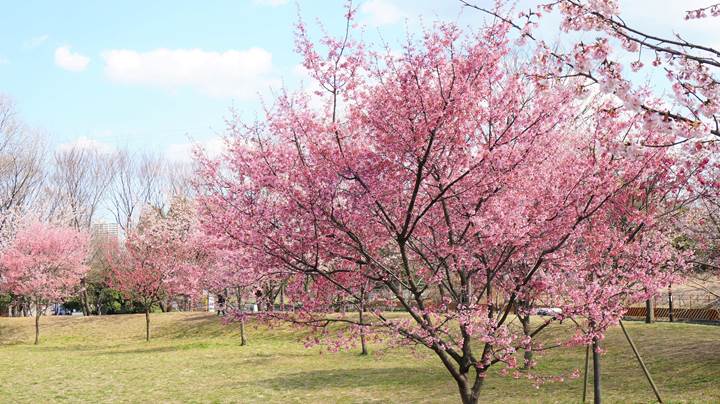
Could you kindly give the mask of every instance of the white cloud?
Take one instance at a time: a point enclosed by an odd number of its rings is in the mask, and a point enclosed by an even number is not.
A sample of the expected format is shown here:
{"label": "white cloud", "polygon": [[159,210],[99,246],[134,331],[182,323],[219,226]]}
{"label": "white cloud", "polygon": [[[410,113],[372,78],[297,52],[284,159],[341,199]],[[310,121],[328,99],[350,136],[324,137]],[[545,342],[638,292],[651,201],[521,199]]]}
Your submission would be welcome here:
{"label": "white cloud", "polygon": [[60,152],[68,151],[74,149],[94,150],[98,152],[103,154],[107,154],[111,153],[115,150],[115,146],[109,143],[102,142],[95,139],[89,138],[85,136],[82,136],[77,138],[70,142],[61,144],[56,148]]}
{"label": "white cloud", "polygon": [[407,17],[407,14],[399,7],[390,0],[369,0],[362,3],[360,7],[360,12],[367,14],[371,23],[378,26],[383,25],[394,24],[400,22]]}
{"label": "white cloud", "polygon": [[208,156],[213,158],[221,155],[226,149],[226,144],[224,138],[220,136],[214,136],[212,137],[200,142],[189,142],[172,144],[168,146],[166,153],[168,160],[178,162],[189,162],[193,159],[195,147],[199,146]]}
{"label": "white cloud", "polygon": [[49,35],[46,34],[34,37],[27,40],[23,43],[23,47],[27,49],[33,49],[39,47],[45,43],[49,38]]}
{"label": "white cloud", "polygon": [[90,61],[90,58],[79,53],[75,53],[71,51],[69,46],[63,46],[56,49],[54,54],[55,64],[60,67],[66,70],[76,72],[85,70]]}
{"label": "white cloud", "polygon": [[275,7],[287,4],[289,0],[253,0],[253,3],[259,5]]}
{"label": "white cloud", "polygon": [[9,64],[9,60],[1,56],[0,57],[0,65],[2,65]]}
{"label": "white cloud", "polygon": [[201,49],[158,49],[146,52],[140,52],[132,50],[109,50],[102,53],[105,63],[105,73],[112,81],[128,84],[140,84],[169,89],[192,88],[211,96],[220,97],[230,96],[244,99],[251,98],[259,91],[280,83],[272,75],[272,53],[260,48],[251,48],[246,50],[230,50],[223,52],[206,51]]}

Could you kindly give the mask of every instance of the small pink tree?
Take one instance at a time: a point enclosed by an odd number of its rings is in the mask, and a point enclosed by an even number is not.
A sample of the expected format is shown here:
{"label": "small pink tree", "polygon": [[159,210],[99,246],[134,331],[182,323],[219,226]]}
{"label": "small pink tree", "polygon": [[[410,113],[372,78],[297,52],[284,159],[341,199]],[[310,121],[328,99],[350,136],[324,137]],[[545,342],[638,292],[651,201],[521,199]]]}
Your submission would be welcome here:
{"label": "small pink tree", "polygon": [[123,293],[125,297],[141,304],[145,313],[146,323],[146,341],[150,340],[150,311],[153,305],[179,294],[194,295],[199,291],[203,258],[202,243],[198,242],[198,235],[196,231],[195,216],[192,204],[184,200],[175,200],[167,213],[151,209],[144,212],[137,229],[130,233],[122,246],[112,248],[108,258],[111,268],[108,281],[111,286]]}
{"label": "small pink tree", "polygon": [[15,294],[28,297],[35,306],[35,344],[39,344],[39,321],[41,315],[48,305],[74,293],[88,270],[84,263],[88,253],[88,235],[72,228],[44,223],[34,220],[30,220],[19,228],[8,248],[2,254],[1,265],[5,269],[3,277],[3,288]]}
{"label": "small pink tree", "polygon": [[214,246],[213,253],[209,253],[203,280],[203,287],[210,292],[225,296],[226,305],[231,293],[235,297],[236,306],[228,309],[229,318],[240,323],[240,346],[246,346],[248,341],[245,330],[245,321],[248,316],[244,306],[248,299],[253,296],[253,292],[260,286],[261,280],[255,278],[256,274],[253,270],[248,270],[242,259],[242,249],[227,240],[220,242],[218,238],[211,241],[207,235],[205,246]]}

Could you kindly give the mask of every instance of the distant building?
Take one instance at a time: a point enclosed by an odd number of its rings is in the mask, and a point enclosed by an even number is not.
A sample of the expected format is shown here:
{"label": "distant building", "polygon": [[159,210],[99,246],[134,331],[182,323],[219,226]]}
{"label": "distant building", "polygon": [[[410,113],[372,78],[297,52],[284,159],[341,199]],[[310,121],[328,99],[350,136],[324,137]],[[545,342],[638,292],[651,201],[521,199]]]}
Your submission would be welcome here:
{"label": "distant building", "polygon": [[120,238],[120,226],[116,223],[97,223],[92,226],[92,233],[93,239],[97,242],[105,242],[118,241]]}

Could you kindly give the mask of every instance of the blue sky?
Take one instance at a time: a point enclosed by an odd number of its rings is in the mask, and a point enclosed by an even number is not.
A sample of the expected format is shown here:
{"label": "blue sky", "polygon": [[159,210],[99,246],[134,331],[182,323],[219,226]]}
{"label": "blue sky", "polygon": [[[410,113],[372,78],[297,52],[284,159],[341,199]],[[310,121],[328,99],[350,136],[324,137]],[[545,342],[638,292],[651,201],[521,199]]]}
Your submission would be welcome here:
{"label": "blue sky", "polygon": [[[6,5],[0,19],[3,33],[0,37],[0,91],[14,98],[24,120],[48,133],[53,146],[81,140],[134,148],[149,148],[172,153],[190,140],[206,141],[222,131],[229,107],[234,106],[252,118],[258,106],[257,92],[263,92],[284,82],[289,86],[297,85],[299,78],[296,68],[301,59],[293,53],[293,25],[297,19],[297,5],[291,2],[275,1],[216,1],[143,1],[97,2],[18,1]],[[341,1],[302,1],[300,7],[303,17],[312,24],[317,16],[332,33],[341,28],[343,10]],[[360,20],[373,31],[379,28],[392,37],[404,31],[404,15],[373,16],[371,8],[365,7]],[[182,63],[202,65],[185,76],[164,80],[174,70],[183,70]],[[139,60],[148,66],[131,69],[123,58]],[[234,74],[231,69],[243,70],[243,63],[250,64],[247,74]],[[460,8],[453,4],[448,9],[457,14]],[[145,73],[137,71],[143,68],[154,71]],[[174,62],[167,59],[173,55],[179,59]]]}
{"label": "blue sky", "polygon": [[[282,0],[134,1],[50,1],[17,0],[6,2],[0,15],[0,91],[14,98],[23,120],[47,133],[52,147],[79,142],[106,148],[127,146],[132,149],[152,149],[178,159],[186,154],[191,140],[207,143],[214,142],[222,131],[229,107],[234,106],[245,116],[253,117],[259,105],[257,93],[265,93],[283,83],[290,88],[297,86],[301,77],[297,70],[300,59],[293,51],[293,26],[297,19],[297,3]],[[475,11],[463,10],[455,0],[367,0],[359,2],[359,23],[365,25],[368,39],[376,39],[379,32],[390,43],[399,43],[408,26],[411,31],[419,28],[417,18],[420,14],[425,22],[441,19],[457,20],[464,25],[477,25],[481,19]],[[682,10],[704,5],[708,1],[644,0],[627,0],[622,2],[633,22],[658,32],[669,33],[675,28],[707,43],[720,44],[720,30],[712,26],[718,21],[702,21],[691,26],[682,21]],[[343,0],[300,0],[299,5],[303,18],[312,25],[319,18],[330,32],[341,33]],[[487,5],[491,0],[477,0]],[[530,4],[520,0],[521,7]]]}

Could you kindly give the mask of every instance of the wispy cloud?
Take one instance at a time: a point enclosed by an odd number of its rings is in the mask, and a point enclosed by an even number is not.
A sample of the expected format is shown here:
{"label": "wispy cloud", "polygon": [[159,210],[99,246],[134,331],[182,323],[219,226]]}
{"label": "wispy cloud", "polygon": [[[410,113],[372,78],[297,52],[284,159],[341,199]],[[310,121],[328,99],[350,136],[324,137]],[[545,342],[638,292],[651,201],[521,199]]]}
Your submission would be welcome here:
{"label": "wispy cloud", "polygon": [[37,36],[29,39],[24,42],[23,43],[23,47],[27,49],[33,49],[41,46],[49,39],[49,35],[45,34],[43,35]]}
{"label": "wispy cloud", "polygon": [[70,71],[77,72],[85,70],[87,66],[90,62],[90,58],[79,53],[72,52],[69,46],[63,46],[56,49],[54,54],[55,64],[64,69]]}
{"label": "wispy cloud", "polygon": [[1,56],[0,57],[0,65],[10,64],[9,60]]}
{"label": "wispy cloud", "polygon": [[145,85],[173,90],[183,88],[191,88],[213,97],[236,97],[242,99],[252,98],[257,92],[279,83],[273,75],[272,56],[270,52],[260,48],[251,48],[246,50],[230,50],[223,52],[206,51],[201,49],[158,49],[146,52],[140,52],[133,50],[109,50],[102,53],[105,64],[105,73],[111,80],[119,83]]}
{"label": "wispy cloud", "polygon": [[167,149],[166,155],[169,160],[179,162],[189,162],[193,159],[195,147],[198,147],[207,155],[212,158],[218,157],[225,151],[227,146],[223,137],[219,136],[213,136],[203,141],[179,143],[171,144]]}
{"label": "wispy cloud", "polygon": [[369,0],[362,3],[360,7],[360,11],[368,16],[370,23],[374,25],[385,25],[394,24],[402,21],[408,16],[405,12],[391,0]]}
{"label": "wispy cloud", "polygon": [[104,154],[108,154],[113,152],[115,148],[112,144],[104,142],[91,138],[84,136],[82,136],[77,138],[70,142],[61,144],[56,149],[61,152],[70,150],[74,149],[93,150]]}

